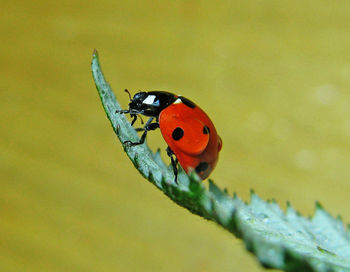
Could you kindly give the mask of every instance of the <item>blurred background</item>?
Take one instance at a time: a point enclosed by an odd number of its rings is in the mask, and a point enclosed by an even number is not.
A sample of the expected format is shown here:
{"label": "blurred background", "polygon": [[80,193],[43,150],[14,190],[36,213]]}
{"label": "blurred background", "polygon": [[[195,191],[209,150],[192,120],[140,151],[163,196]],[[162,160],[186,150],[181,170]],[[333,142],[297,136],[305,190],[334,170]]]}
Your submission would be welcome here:
{"label": "blurred background", "polygon": [[[128,96],[122,91],[127,87],[133,94],[139,90],[166,90],[184,95],[197,103],[211,116],[223,140],[223,148],[218,165],[211,177],[221,187],[227,187],[230,193],[236,192],[245,200],[249,200],[249,189],[253,188],[264,199],[275,198],[284,209],[287,199],[305,216],[313,214],[315,200],[319,200],[333,216],[341,214],[345,223],[350,221],[349,201],[350,179],[350,4],[347,0],[331,1],[304,0],[300,1],[257,0],[239,1],[77,1],[1,1],[0,32],[0,89],[1,93],[0,108],[0,271],[263,271],[254,257],[245,252],[243,243],[212,223],[195,216],[172,202],[139,175],[124,153],[107,120],[93,83],[90,68],[91,56],[94,48],[98,49],[103,70],[122,105],[127,108]],[[158,131],[148,137],[151,148],[166,147]]]}

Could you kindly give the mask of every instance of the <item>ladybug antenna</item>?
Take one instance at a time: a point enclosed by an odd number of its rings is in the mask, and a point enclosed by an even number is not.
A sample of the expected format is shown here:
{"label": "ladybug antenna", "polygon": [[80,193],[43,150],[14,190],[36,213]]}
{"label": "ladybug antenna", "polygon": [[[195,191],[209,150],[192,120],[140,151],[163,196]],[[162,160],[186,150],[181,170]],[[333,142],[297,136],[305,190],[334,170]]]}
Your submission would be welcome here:
{"label": "ladybug antenna", "polygon": [[127,89],[123,90],[127,93],[128,93],[130,101],[132,100],[131,98],[131,94],[130,93]]}

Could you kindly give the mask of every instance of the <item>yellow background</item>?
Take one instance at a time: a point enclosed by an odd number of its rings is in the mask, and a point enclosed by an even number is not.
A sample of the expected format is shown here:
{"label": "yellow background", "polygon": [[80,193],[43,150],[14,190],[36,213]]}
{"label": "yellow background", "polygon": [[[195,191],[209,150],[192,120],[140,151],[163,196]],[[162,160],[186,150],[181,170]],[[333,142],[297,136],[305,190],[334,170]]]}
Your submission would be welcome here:
{"label": "yellow background", "polygon": [[[283,208],[287,199],[304,215],[313,214],[315,200],[319,200],[333,215],[342,214],[345,223],[350,221],[349,200],[350,178],[350,4],[347,0],[331,1],[304,0],[300,1],[110,1],[17,1],[1,1],[0,30],[0,131],[0,271],[262,271],[255,258],[246,253],[241,242],[214,224],[191,214],[173,203],[140,176],[126,157],[105,116],[91,76],[90,65],[92,50],[97,47],[105,74],[125,109],[128,102],[124,87],[134,93],[140,90],[166,90],[181,94],[196,102],[211,116],[223,140],[223,147],[218,165],[212,176],[218,185],[248,200],[250,187],[264,198],[276,198]],[[157,131],[148,136],[151,148],[166,147]]]}

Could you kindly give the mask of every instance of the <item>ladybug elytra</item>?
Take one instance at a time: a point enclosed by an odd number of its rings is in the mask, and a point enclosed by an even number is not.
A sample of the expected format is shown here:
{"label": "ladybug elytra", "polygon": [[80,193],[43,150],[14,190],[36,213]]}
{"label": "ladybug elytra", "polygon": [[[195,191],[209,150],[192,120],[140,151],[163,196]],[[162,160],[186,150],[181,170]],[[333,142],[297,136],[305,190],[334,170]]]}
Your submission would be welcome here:
{"label": "ladybug elytra", "polygon": [[117,113],[128,114],[133,118],[131,124],[134,124],[139,114],[150,117],[143,128],[137,130],[143,132],[139,142],[133,142],[127,141],[123,143],[132,146],[143,144],[146,138],[148,131],[160,128],[163,137],[168,145],[167,154],[170,157],[175,177],[175,182],[177,182],[177,166],[178,162],[187,173],[195,171],[203,181],[208,177],[215,167],[218,159],[218,154],[222,147],[222,141],[215,128],[212,122],[205,112],[194,103],[185,97],[176,95],[170,92],[160,91],[140,92],[136,93],[132,99],[128,90],[124,90],[129,94],[130,100],[129,109],[116,111]]}

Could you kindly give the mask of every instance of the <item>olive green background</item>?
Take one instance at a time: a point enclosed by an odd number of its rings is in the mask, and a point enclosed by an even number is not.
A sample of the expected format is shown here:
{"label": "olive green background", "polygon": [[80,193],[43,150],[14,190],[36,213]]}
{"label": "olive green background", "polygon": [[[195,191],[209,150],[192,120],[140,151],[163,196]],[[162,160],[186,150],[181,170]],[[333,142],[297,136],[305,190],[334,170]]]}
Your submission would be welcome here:
{"label": "olive green background", "polygon": [[[269,1],[82,1],[1,1],[0,30],[0,123],[0,271],[263,271],[255,259],[245,251],[242,242],[212,223],[193,215],[173,203],[139,175],[124,153],[105,116],[91,76],[90,63],[93,49],[97,47],[105,74],[125,109],[128,102],[124,87],[134,93],[140,90],[166,90],[181,94],[195,101],[211,116],[224,142],[218,166],[210,177],[221,187],[227,187],[230,193],[236,192],[245,200],[249,200],[249,189],[253,188],[263,199],[274,198],[284,207],[287,199],[304,215],[313,214],[315,200],[319,200],[333,215],[341,214],[345,223],[350,221],[349,200],[350,180],[350,4],[347,0],[332,1]],[[166,147],[158,131],[149,135],[149,144],[153,149]]]}

